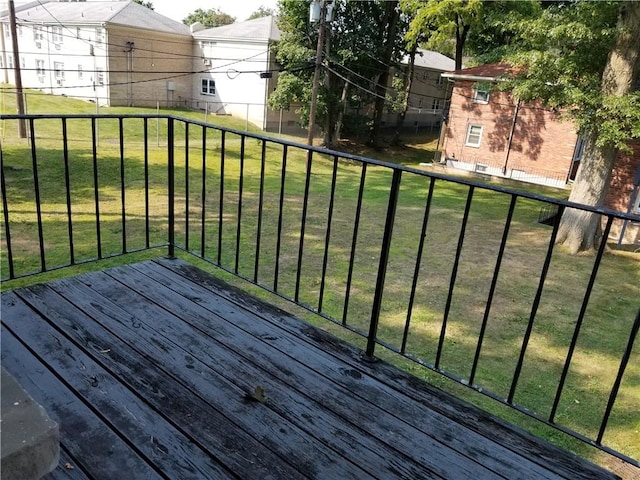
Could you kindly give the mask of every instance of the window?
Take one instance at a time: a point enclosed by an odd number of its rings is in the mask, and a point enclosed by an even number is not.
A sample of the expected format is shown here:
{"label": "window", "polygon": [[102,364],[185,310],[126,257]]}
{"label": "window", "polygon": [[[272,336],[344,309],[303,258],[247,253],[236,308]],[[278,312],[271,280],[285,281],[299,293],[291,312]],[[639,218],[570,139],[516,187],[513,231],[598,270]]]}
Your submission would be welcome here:
{"label": "window", "polygon": [[437,85],[441,86],[442,85],[444,84],[445,80],[442,76],[443,75],[438,75],[437,80]]}
{"label": "window", "polygon": [[201,84],[201,93],[207,95],[215,95],[215,81],[212,79],[203,78]]}
{"label": "window", "polygon": [[78,79],[83,79],[83,69],[82,65],[78,65]]}
{"label": "window", "polygon": [[63,43],[63,31],[62,27],[58,26],[54,26],[53,28],[52,26],[52,36],[54,44],[57,46]]}
{"label": "window", "polygon": [[104,29],[100,27],[97,27],[96,30],[96,42],[97,44],[101,44],[104,43],[105,39],[105,36]]}
{"label": "window", "polygon": [[41,26],[34,26],[33,29],[34,35],[34,39],[37,48],[41,48],[44,37],[43,27]]}
{"label": "window", "polygon": [[20,59],[21,67],[22,69],[26,69],[26,64],[25,57],[21,57]]}
{"label": "window", "polygon": [[9,24],[5,24],[4,26],[3,24],[4,29],[4,33],[6,38],[10,38],[11,36],[10,26]]}
{"label": "window", "polygon": [[14,68],[13,55],[9,55],[8,57],[7,55],[7,61],[9,70]]}
{"label": "window", "polygon": [[481,143],[481,139],[482,135],[483,127],[479,125],[469,125],[468,127],[465,144],[468,146],[479,147]]}
{"label": "window", "polygon": [[0,56],[0,68],[4,68],[3,58],[4,57]]}
{"label": "window", "polygon": [[76,38],[80,39],[81,37],[81,29],[82,28],[78,27],[76,29]]}
{"label": "window", "polygon": [[36,72],[40,82],[44,82],[45,70],[45,65],[44,60],[36,60]]}
{"label": "window", "polygon": [[102,68],[101,67],[97,67],[96,70],[97,84],[102,85],[104,85],[104,72]]}
{"label": "window", "polygon": [[489,99],[489,87],[484,85],[475,85],[473,93],[473,103],[480,103],[484,104],[488,103]]}
{"label": "window", "polygon": [[22,25],[19,25],[17,26],[18,32],[19,37],[22,37],[23,35],[23,29]]}
{"label": "window", "polygon": [[432,101],[432,107],[431,105],[432,110],[441,110],[442,108],[442,99],[436,98],[435,97]]}
{"label": "window", "polygon": [[62,85],[64,78],[64,64],[61,62],[54,62],[53,67],[54,65],[54,72],[57,84],[58,86]]}

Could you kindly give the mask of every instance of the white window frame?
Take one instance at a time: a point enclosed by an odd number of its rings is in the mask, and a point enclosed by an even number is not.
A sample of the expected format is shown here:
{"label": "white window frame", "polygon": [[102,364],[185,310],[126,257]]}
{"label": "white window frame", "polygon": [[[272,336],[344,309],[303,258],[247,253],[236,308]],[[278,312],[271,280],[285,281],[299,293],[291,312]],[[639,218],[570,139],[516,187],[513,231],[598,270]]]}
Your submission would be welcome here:
{"label": "white window frame", "polygon": [[432,103],[432,110],[437,111],[441,110],[443,107],[443,99],[439,98],[433,98]]}
{"label": "white window frame", "polygon": [[[483,130],[483,126],[475,124],[469,124],[467,130],[465,141],[465,146],[471,146],[469,147],[479,148],[481,145]],[[472,141],[476,138],[477,136],[477,141]],[[474,129],[476,132],[474,133]]]}
{"label": "white window frame", "polygon": [[96,27],[95,31],[96,35],[96,42],[97,44],[101,44],[105,42],[105,33],[104,28],[100,27]]}
{"label": "white window frame", "polygon": [[8,69],[13,69],[14,67],[14,63],[13,54],[7,56],[7,61]]}
{"label": "white window frame", "polygon": [[64,82],[65,76],[64,67],[64,63],[62,62],[55,62],[53,63],[54,73],[55,78],[58,86],[62,86]]}
{"label": "white window frame", "polygon": [[489,102],[490,94],[489,90],[486,90],[480,89],[476,86],[475,85],[473,92],[473,103],[486,104],[490,103]]}
{"label": "white window frame", "polygon": [[207,95],[212,96],[216,94],[216,91],[215,80],[210,78],[202,78],[201,81],[201,88],[200,93],[203,95]]}
{"label": "white window frame", "polygon": [[63,42],[63,27],[59,26],[53,26],[52,29],[52,35],[53,43],[56,45],[61,45]]}
{"label": "white window frame", "polygon": [[78,67],[78,79],[83,79],[83,68],[81,64],[79,64]]}
{"label": "white window frame", "polygon": [[441,74],[437,76],[437,85],[440,86],[444,85],[445,80],[442,76]]}
{"label": "white window frame", "polygon": [[45,74],[45,61],[41,59],[36,59],[36,71],[38,78],[41,83],[44,82]]}
{"label": "white window frame", "polygon": [[101,67],[97,67],[96,70],[96,84],[99,85],[104,85],[104,71]]}
{"label": "white window frame", "polygon": [[44,41],[44,34],[43,27],[38,25],[37,25],[33,27],[34,41],[36,42],[36,46],[37,48],[41,48],[41,42]]}

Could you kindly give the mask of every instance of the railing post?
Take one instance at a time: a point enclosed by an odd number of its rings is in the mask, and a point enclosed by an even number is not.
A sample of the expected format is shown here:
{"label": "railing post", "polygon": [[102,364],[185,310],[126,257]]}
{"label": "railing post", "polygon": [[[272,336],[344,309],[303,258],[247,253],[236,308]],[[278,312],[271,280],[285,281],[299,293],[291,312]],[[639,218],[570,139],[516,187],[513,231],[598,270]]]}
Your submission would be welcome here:
{"label": "railing post", "polygon": [[168,253],[169,257],[174,258],[175,256],[175,171],[174,146],[174,117],[168,117],[167,141],[168,155]]}
{"label": "railing post", "polygon": [[401,170],[394,170],[388,204],[386,220],[381,249],[378,272],[374,297],[366,350],[363,359],[372,362],[376,360],[374,356],[378,326],[384,288],[385,279],[394,223],[402,172]]}

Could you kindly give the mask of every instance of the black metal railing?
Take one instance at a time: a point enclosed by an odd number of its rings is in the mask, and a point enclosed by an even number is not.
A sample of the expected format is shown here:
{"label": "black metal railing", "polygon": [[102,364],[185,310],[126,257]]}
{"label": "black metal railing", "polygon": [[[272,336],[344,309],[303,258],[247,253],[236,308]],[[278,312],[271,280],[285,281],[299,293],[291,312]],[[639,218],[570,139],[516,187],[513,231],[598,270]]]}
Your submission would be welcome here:
{"label": "black metal railing", "polygon": [[[339,152],[331,151],[170,116],[144,115],[27,115],[29,140],[4,140],[0,154],[3,217],[2,281],[133,252],[161,248],[173,256],[180,251],[194,255],[361,336],[365,359],[395,353],[559,430],[637,465],[638,461],[602,443],[609,424],[638,422],[638,410],[632,399],[638,372],[633,350],[640,323],[640,288],[637,282],[638,258],[608,254],[604,240],[594,256],[571,256],[555,245],[564,211],[574,208],[601,216],[605,240],[616,222],[640,220],[637,216],[588,207],[499,186],[489,186]],[[537,225],[539,211],[557,211],[550,229]],[[6,114],[4,122],[21,117]]]}

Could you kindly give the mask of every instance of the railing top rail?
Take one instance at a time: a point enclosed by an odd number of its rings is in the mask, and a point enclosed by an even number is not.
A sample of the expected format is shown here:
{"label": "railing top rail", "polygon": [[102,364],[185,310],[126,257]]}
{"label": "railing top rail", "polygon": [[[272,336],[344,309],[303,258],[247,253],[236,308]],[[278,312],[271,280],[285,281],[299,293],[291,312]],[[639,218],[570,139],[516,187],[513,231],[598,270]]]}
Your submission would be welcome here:
{"label": "railing top rail", "polygon": [[25,119],[85,119],[98,118],[113,119],[124,118],[171,119],[204,127],[212,128],[234,134],[312,151],[321,154],[338,157],[385,168],[456,183],[467,186],[548,203],[614,217],[623,220],[640,222],[640,215],[616,211],[608,208],[590,206],[503,186],[497,185],[492,185],[477,181],[434,172],[428,172],[414,168],[382,161],[367,157],[309,145],[269,136],[217,125],[174,115],[148,113],[150,114],[30,114],[26,115],[10,114],[0,114],[0,120]]}

